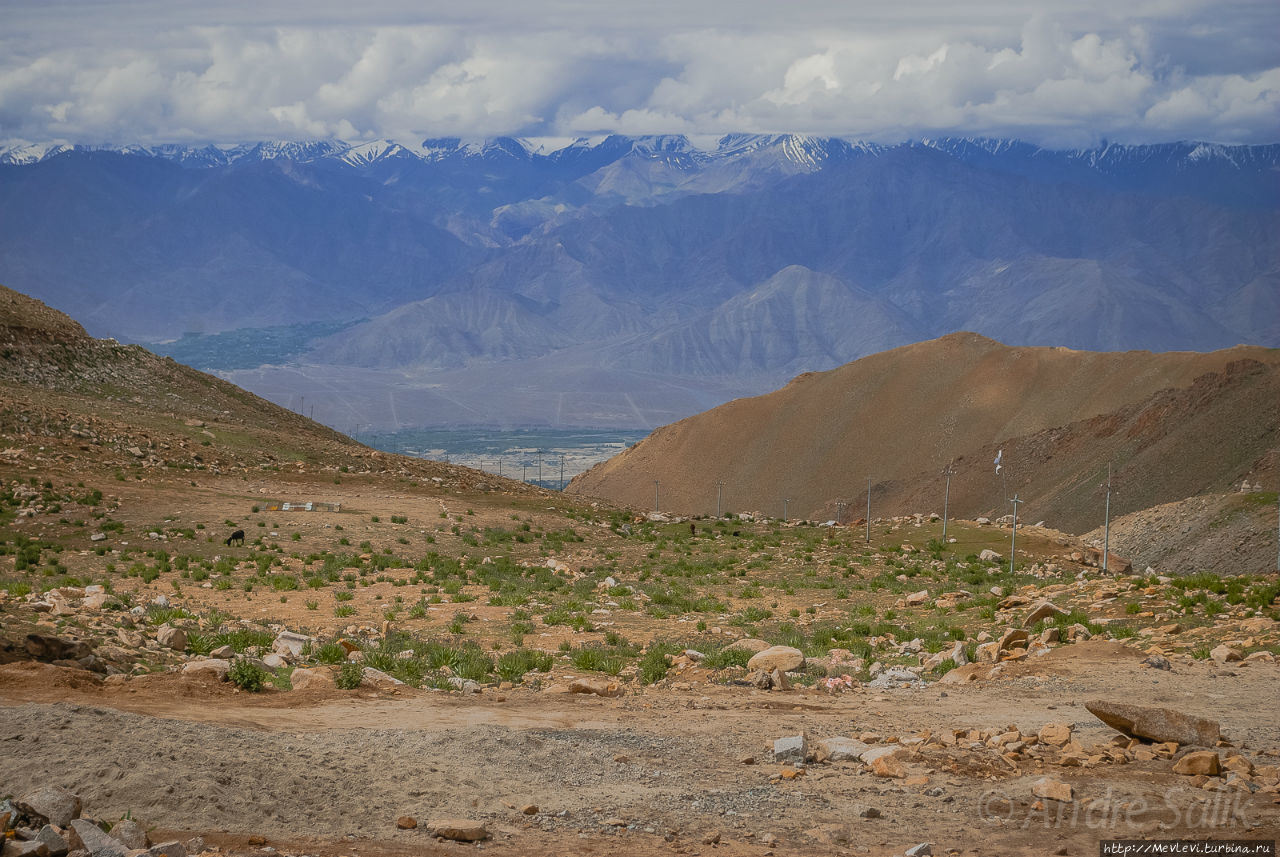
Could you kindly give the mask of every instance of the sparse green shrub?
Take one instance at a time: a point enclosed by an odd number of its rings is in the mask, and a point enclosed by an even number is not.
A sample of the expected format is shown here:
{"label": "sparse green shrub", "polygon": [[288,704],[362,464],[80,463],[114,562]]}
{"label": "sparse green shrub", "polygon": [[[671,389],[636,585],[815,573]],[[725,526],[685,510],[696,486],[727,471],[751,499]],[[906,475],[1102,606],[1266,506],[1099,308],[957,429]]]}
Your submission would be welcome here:
{"label": "sparse green shrub", "polygon": [[574,651],[571,655],[571,661],[577,669],[600,672],[615,676],[620,673],[625,663],[625,659],[614,651],[605,647],[595,646],[589,646]]}
{"label": "sparse green shrub", "polygon": [[549,672],[553,664],[553,657],[550,653],[534,650],[523,649],[507,653],[498,658],[495,667],[496,674],[504,680],[515,683],[521,681],[524,674],[531,671]]}
{"label": "sparse green shrub", "polygon": [[334,682],[338,688],[346,690],[352,690],[356,689],[361,685],[363,678],[363,668],[361,664],[353,662],[349,662],[344,664],[339,670]]}
{"label": "sparse green shrub", "polygon": [[261,690],[270,677],[269,673],[252,661],[245,659],[238,659],[232,665],[228,674],[228,679],[239,688],[251,692],[257,692]]}

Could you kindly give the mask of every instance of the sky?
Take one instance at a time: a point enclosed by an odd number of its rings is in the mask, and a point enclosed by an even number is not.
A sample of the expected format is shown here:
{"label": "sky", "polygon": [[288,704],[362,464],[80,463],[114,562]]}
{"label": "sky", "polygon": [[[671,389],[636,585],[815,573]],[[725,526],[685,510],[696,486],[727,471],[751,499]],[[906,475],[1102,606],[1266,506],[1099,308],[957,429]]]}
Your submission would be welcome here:
{"label": "sky", "polygon": [[585,136],[607,133],[650,134],[801,133],[888,142],[939,136],[1012,137],[1059,148],[1193,139],[1235,144],[1280,142],[1280,1],[1262,0],[599,0],[305,0],[0,0],[0,142],[142,143],[234,143],[267,139],[420,140],[426,137]]}

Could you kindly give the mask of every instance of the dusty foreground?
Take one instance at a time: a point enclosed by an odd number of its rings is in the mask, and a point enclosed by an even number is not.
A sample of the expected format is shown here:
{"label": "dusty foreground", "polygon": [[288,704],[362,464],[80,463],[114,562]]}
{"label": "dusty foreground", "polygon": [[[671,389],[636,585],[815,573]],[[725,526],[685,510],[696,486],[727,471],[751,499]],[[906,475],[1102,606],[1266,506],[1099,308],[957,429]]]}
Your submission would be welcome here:
{"label": "dusty foreground", "polygon": [[[213,681],[164,673],[106,685],[84,672],[30,662],[0,666],[0,779],[9,794],[52,783],[80,794],[87,814],[112,820],[128,814],[154,828],[151,841],[198,834],[228,853],[349,855],[487,853],[500,854],[900,854],[923,842],[937,855],[1097,855],[1100,838],[1274,838],[1280,830],[1280,803],[1274,790],[1227,778],[1173,774],[1170,759],[1098,760],[1067,768],[1047,757],[1013,762],[979,742],[900,749],[901,777],[882,777],[860,761],[781,765],[772,761],[773,740],[805,732],[811,744],[838,735],[909,744],[911,737],[967,729],[1035,733],[1048,723],[1068,724],[1086,754],[1111,743],[1117,734],[1084,709],[1084,701],[1099,698],[1173,708],[1217,719],[1230,746],[1217,749],[1224,761],[1237,752],[1261,772],[1280,763],[1280,668],[1273,664],[1230,665],[1175,657],[1171,672],[1147,668],[1140,653],[1114,642],[1095,641],[1058,649],[1034,663],[1010,665],[1003,678],[914,689],[772,692],[691,681],[611,699],[519,689],[468,696],[411,689],[246,694]],[[466,817],[484,822],[493,838],[471,845],[437,840],[422,829],[398,830],[401,818]],[[1032,786],[1044,776],[1072,786],[1071,802],[1036,798]]]}

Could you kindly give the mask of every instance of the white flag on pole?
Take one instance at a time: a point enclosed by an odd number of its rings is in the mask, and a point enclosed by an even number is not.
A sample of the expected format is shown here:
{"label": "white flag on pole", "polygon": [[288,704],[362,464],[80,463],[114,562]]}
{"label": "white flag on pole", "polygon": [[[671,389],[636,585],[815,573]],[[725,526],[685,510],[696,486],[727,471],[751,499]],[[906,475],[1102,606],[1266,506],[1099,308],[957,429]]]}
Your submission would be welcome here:
{"label": "white flag on pole", "polygon": [[995,467],[995,471],[998,475],[1002,467],[1002,461],[1003,451],[1004,450],[1000,449],[994,461]]}

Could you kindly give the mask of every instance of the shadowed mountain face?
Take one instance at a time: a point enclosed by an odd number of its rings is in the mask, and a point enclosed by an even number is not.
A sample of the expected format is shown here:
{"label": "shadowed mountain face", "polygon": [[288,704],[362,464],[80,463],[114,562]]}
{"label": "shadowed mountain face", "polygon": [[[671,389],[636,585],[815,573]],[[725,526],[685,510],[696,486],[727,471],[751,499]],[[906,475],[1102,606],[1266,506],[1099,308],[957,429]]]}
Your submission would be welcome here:
{"label": "shadowed mountain face", "polygon": [[[24,149],[0,151],[0,275],[11,285],[77,317],[92,333],[154,344],[183,335],[266,328],[295,350],[264,349],[258,361],[239,333],[228,377],[280,402],[305,386],[317,418],[336,425],[359,413],[380,428],[447,423],[652,425],[739,394],[767,390],[800,372],[829,369],[858,357],[964,328],[1016,345],[1059,345],[1090,349],[1210,350],[1242,343],[1280,345],[1280,147],[1217,147],[1190,143],[1055,153],[1013,142],[946,140],[886,147],[800,137],[730,136],[706,151],[679,137],[594,139],[547,152],[519,140],[429,140],[418,146],[323,143],[112,151]],[[689,391],[675,409],[643,406],[657,383]],[[167,353],[208,356],[219,348],[189,338]],[[529,393],[514,410],[502,386]]]}
{"label": "shadowed mountain face", "polygon": [[[724,482],[725,508],[781,516],[785,498],[791,515],[825,520],[837,517],[837,503],[844,503],[846,520],[864,515],[867,486],[871,478],[873,516],[942,510],[946,466],[952,463],[951,512],[971,516],[1009,511],[1004,498],[1020,494],[1025,518],[1080,533],[1100,520],[1107,464],[1115,467],[1116,515],[1210,490],[1228,491],[1244,478],[1268,481],[1280,472],[1280,350],[1240,347],[1212,353],[1082,352],[1059,348],[1011,348],[975,334],[957,334],[867,357],[828,372],[805,375],[770,395],[738,400],[658,430],[636,446],[574,479],[569,491],[642,506],[653,504],[653,481],[660,481],[663,509],[692,515],[714,512],[717,482]],[[993,462],[1002,449],[1002,471],[997,475]]]}

